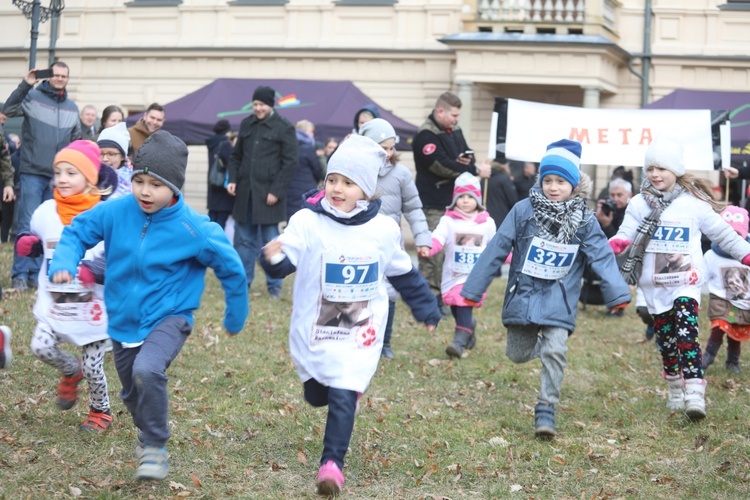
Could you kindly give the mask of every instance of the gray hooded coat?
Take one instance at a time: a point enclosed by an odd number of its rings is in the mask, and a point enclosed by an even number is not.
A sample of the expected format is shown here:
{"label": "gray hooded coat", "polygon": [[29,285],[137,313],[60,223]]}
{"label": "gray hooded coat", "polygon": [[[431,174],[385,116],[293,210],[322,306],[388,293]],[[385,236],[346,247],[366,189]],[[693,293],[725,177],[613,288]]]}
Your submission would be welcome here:
{"label": "gray hooded coat", "polygon": [[[602,278],[601,289],[608,308],[631,301],[630,290],[619,273],[614,254],[592,212],[586,209],[582,222],[571,244],[580,245],[569,273],[561,279],[549,280],[533,277],[521,272],[532,238],[539,233],[530,199],[524,199],[514,206],[481,256],[469,276],[460,294],[466,298],[478,302],[494,277],[498,275],[507,256],[513,252],[502,314],[504,326],[519,325],[560,326],[572,332],[575,328],[578,301],[584,269],[588,267]],[[582,174],[581,184],[590,184],[590,180]],[[580,188],[575,196],[585,197],[584,190]],[[537,183],[532,189],[540,190]]]}

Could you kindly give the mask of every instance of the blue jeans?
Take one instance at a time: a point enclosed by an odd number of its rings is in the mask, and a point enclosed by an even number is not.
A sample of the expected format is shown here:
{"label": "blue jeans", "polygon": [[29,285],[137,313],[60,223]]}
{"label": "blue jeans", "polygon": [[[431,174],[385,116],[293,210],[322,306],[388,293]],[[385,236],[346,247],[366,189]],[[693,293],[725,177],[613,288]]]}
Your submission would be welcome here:
{"label": "blue jeans", "polygon": [[[278,224],[252,224],[252,199],[249,199],[248,204],[246,219],[244,223],[235,222],[235,227],[234,246],[238,253],[242,261],[246,273],[248,288],[252,284],[254,277],[256,261],[259,257],[262,247],[267,243],[279,236]],[[282,284],[282,280],[273,278],[266,276],[267,286],[269,293],[276,294],[280,292]]]}
{"label": "blue jeans", "polygon": [[[47,177],[21,173],[20,178],[20,185],[17,191],[18,198],[16,202],[16,210],[18,214],[16,235],[29,232],[31,218],[34,212],[43,202],[52,198],[52,180]],[[12,279],[37,279],[42,263],[43,255],[35,258],[19,257],[14,251],[13,256]]]}
{"label": "blue jeans", "polygon": [[161,448],[165,445],[170,436],[168,425],[168,411],[169,405],[167,389],[168,378],[165,372],[181,350],[192,328],[187,319],[181,316],[169,316],[156,326],[140,346],[132,348],[124,348],[120,342],[113,341],[113,356],[117,372],[122,385],[120,395],[136,426],[141,432],[141,439],[144,445]]}
{"label": "blue jeans", "polygon": [[358,393],[354,391],[324,386],[314,379],[308,379],[304,384],[304,397],[307,402],[316,408],[328,405],[328,412],[324,440],[324,446],[321,461],[321,466],[332,459],[341,470],[344,466],[344,458],[348,449],[354,425]]}

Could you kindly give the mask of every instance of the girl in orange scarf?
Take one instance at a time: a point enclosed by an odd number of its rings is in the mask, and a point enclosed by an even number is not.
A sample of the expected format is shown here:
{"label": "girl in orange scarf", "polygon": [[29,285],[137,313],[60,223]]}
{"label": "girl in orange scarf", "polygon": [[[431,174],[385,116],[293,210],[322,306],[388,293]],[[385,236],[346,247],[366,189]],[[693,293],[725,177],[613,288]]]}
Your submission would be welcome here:
{"label": "girl in orange scarf", "polygon": [[[80,140],[72,143],[57,154],[54,160],[54,199],[43,202],[31,217],[30,234],[19,235],[16,242],[16,252],[21,256],[45,256],[38,280],[38,293],[33,312],[38,322],[31,343],[31,350],[37,358],[57,369],[62,377],[58,386],[57,405],[62,409],[70,409],[76,403],[79,384],[84,377],[90,386],[89,415],[79,429],[87,431],[104,432],[109,428],[112,419],[103,362],[107,332],[107,314],[104,306],[102,285],[94,283],[94,276],[87,263],[103,253],[103,248],[95,248],[88,252],[79,269],[79,279],[70,284],[58,285],[48,281],[46,267],[64,230],[75,216],[95,206],[113,188],[100,189],[98,186],[101,168],[99,147],[93,142]],[[59,348],[64,341],[81,347],[81,359]]]}

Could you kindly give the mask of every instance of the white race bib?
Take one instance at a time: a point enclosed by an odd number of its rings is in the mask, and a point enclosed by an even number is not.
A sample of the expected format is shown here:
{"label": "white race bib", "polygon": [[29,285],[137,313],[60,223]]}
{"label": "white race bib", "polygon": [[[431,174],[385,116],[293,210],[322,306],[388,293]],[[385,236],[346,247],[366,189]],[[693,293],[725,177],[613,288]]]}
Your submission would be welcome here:
{"label": "white race bib", "polygon": [[365,301],[378,297],[379,281],[379,259],[374,255],[354,256],[340,255],[335,257],[328,255],[323,255],[322,284],[323,298],[331,302],[350,302]]}
{"label": "white race bib", "polygon": [[662,220],[656,228],[646,249],[647,252],[656,253],[683,254],[690,254],[690,249],[691,224],[687,221],[681,220],[666,221]]}
{"label": "white race bib", "polygon": [[538,237],[534,237],[528,250],[523,263],[522,272],[530,276],[542,279],[553,280],[561,279],[569,273],[578,251],[579,245],[562,244],[545,240]]}
{"label": "white race bib", "polygon": [[453,264],[453,272],[456,274],[469,274],[474,266],[485,247],[483,246],[479,247],[471,245],[473,246],[455,246],[453,253],[454,257]]}

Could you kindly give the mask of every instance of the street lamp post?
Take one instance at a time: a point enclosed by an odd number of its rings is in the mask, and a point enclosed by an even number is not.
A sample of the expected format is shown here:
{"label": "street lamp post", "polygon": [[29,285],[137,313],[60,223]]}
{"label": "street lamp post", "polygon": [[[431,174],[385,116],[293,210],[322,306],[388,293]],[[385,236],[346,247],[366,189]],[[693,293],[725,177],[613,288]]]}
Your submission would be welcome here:
{"label": "street lamp post", "polygon": [[[37,43],[39,31],[39,24],[45,22],[52,17],[58,17],[64,8],[64,0],[51,0],[48,7],[41,6],[41,0],[12,0],[13,5],[19,8],[26,17],[31,20],[31,33],[29,64],[29,69],[36,68],[36,61]],[[56,23],[53,23],[55,29],[50,41],[50,65],[54,60],[54,45],[56,41],[57,34]]]}

